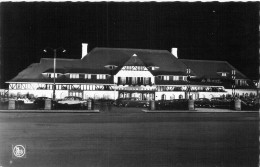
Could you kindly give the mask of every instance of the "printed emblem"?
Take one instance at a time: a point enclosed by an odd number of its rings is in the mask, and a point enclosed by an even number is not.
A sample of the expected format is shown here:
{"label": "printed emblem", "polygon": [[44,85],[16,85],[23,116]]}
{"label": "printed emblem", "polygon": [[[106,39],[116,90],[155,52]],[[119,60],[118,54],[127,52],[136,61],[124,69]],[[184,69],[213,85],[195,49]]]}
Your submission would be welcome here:
{"label": "printed emblem", "polygon": [[13,150],[13,155],[18,158],[23,158],[25,156],[26,152],[25,147],[22,145],[16,145],[14,146],[12,152]]}

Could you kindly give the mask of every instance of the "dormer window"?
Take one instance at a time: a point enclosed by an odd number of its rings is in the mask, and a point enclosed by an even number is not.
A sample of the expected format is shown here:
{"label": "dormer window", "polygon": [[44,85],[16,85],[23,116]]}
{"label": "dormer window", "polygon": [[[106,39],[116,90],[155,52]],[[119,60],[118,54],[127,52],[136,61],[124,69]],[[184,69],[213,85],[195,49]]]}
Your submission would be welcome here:
{"label": "dormer window", "polygon": [[156,70],[160,69],[159,68],[158,66],[149,66],[148,68],[153,71]]}
{"label": "dormer window", "polygon": [[[54,73],[47,73],[47,77],[50,78],[54,78]],[[57,78],[59,76],[56,72],[55,74],[55,78]]]}
{"label": "dormer window", "polygon": [[227,73],[222,73],[221,76],[226,77],[227,75]]}
{"label": "dormer window", "polygon": [[79,79],[79,74],[70,74],[70,79]]}
{"label": "dormer window", "polygon": [[221,71],[216,73],[218,73],[218,75],[220,75],[222,77],[227,77],[229,73],[230,72]]}

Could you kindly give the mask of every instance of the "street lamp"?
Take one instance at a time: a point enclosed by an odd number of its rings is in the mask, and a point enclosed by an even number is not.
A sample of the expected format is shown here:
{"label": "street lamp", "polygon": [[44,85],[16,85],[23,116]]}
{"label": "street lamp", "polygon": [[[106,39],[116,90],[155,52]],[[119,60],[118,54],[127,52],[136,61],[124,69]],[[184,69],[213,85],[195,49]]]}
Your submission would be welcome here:
{"label": "street lamp", "polygon": [[[114,65],[107,65],[103,67],[107,68],[106,69],[110,70],[110,74],[112,78],[112,81],[114,79],[113,72],[112,71],[116,69],[118,66]],[[116,85],[114,82],[114,100],[116,100],[115,95],[116,89]]]}
{"label": "street lamp", "polygon": [[52,50],[54,54],[53,70],[54,74],[53,81],[53,99],[54,101],[56,97],[55,93],[56,85],[56,80],[55,82],[56,76],[56,59],[57,51],[60,50],[64,53],[65,52],[67,51],[65,49],[61,47],[54,49],[50,47],[48,47],[43,50],[46,54],[48,50]]}
{"label": "street lamp", "polygon": [[190,77],[191,69],[187,68],[187,88],[188,100],[190,97],[190,90],[191,92],[190,88],[191,90],[190,85]]}
{"label": "street lamp", "polygon": [[235,85],[236,87],[235,83],[236,75],[236,71],[234,70],[232,70],[232,95],[234,99],[235,97]]}

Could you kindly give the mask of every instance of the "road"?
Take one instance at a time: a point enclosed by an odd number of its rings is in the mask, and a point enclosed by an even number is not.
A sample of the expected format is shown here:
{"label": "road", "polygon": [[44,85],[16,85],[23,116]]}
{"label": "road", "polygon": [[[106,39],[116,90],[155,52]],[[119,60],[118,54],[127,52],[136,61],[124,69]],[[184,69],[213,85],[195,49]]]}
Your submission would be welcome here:
{"label": "road", "polygon": [[[189,167],[193,166],[200,167],[252,167],[257,166],[258,160],[258,139],[259,135],[258,122],[258,113],[147,113],[141,112],[141,109],[127,108],[113,110],[109,112],[91,113],[0,113],[0,166],[5,167],[72,167],[70,166],[85,167]],[[12,157],[12,145],[23,144],[26,148],[26,158],[18,158]]]}

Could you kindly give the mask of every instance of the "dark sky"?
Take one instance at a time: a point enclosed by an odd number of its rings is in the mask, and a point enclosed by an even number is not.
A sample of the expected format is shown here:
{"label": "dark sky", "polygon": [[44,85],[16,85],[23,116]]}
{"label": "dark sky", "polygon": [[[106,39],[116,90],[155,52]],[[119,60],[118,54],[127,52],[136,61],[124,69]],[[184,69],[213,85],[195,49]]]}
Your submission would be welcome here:
{"label": "dark sky", "polygon": [[3,82],[7,81],[18,74],[22,70],[32,63],[37,63],[42,57],[52,57],[51,53],[47,54],[42,51],[47,45],[54,48],[62,46],[68,51],[65,54],[59,53],[57,57],[64,58],[81,58],[81,43],[85,42],[89,44],[89,51],[96,47],[134,48],[171,50],[172,47],[177,47],[179,58],[186,59],[226,60],[250,78],[257,79],[259,73],[258,70],[258,37],[259,5],[257,2],[251,3],[220,3],[216,2],[202,3],[180,3],[175,2],[169,3],[115,3],[109,2],[97,3],[89,2],[79,3],[71,2],[63,3],[37,2],[33,3],[11,2],[0,3],[1,31],[1,85],[4,86]]}

